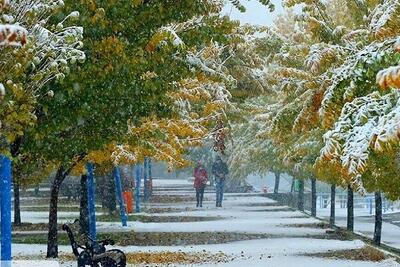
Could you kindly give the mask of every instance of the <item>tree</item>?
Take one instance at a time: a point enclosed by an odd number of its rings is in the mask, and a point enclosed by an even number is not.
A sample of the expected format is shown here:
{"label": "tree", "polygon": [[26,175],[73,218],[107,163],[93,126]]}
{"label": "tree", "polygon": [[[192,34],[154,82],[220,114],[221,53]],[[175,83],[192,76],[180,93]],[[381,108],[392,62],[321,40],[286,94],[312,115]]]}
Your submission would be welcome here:
{"label": "tree", "polygon": [[[126,135],[129,129],[143,129],[154,122],[169,126],[160,128],[161,133],[170,138],[173,125],[168,125],[166,117],[174,119],[176,113],[169,93],[185,87],[184,83],[206,85],[217,97],[215,102],[205,106],[204,112],[213,111],[223,99],[225,90],[223,86],[228,82],[219,68],[219,61],[203,61],[207,52],[222,51],[220,44],[236,37],[228,34],[238,25],[215,13],[221,8],[220,3],[211,1],[180,2],[179,4],[163,1],[142,2],[122,1],[116,3],[100,2],[95,4],[84,2],[78,4],[67,1],[65,12],[69,12],[72,7],[77,9],[81,15],[79,23],[86,29],[84,36],[84,49],[87,56],[86,62],[72,71],[70,76],[60,85],[53,87],[54,95],[53,100],[43,99],[40,103],[38,125],[27,133],[23,145],[23,153],[40,155],[48,162],[55,162],[58,168],[52,183],[49,220],[48,257],[57,257],[57,203],[59,188],[68,174],[75,168],[82,166],[84,161],[90,160],[90,152],[106,149],[108,145],[116,148],[114,155],[121,151],[125,153],[127,147],[134,147],[140,137]],[[174,120],[181,126],[191,129],[190,121]],[[180,151],[180,140],[173,149]],[[148,137],[156,142],[160,136],[152,136]],[[167,157],[160,149],[160,155]],[[208,66],[207,62],[217,65]]]}
{"label": "tree", "polygon": [[[73,64],[78,60],[84,60],[85,56],[80,50],[82,34],[82,29],[71,24],[74,19],[80,15],[76,12],[72,12],[66,16],[59,22],[52,23],[48,20],[64,3],[59,1],[38,1],[5,1],[1,6],[2,22],[8,24],[0,26],[0,42],[3,47],[0,81],[5,83],[0,83],[2,97],[4,102],[0,107],[0,138],[11,144],[11,149],[7,152],[7,146],[0,148],[5,153],[14,158],[14,168],[13,172],[14,186],[14,224],[20,224],[21,220],[19,204],[19,188],[22,183],[19,163],[26,159],[18,159],[20,148],[25,130],[30,127],[34,126],[37,120],[37,101],[44,97],[51,97],[53,91],[43,92],[43,86],[56,79],[62,79],[68,71],[68,65]],[[18,22],[18,26],[9,24]],[[19,47],[18,51],[12,48]]]}

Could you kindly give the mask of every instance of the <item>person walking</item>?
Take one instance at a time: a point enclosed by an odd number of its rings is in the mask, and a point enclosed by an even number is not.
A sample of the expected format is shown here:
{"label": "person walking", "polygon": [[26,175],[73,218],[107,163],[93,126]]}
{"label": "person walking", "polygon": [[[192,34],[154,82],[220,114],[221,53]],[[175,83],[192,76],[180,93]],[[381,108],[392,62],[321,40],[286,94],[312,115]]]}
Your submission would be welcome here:
{"label": "person walking", "polygon": [[222,203],[223,197],[224,187],[227,174],[229,173],[227,165],[221,158],[220,156],[217,156],[216,161],[213,163],[212,168],[212,174],[213,174],[215,178],[216,190],[216,207],[222,207]]}
{"label": "person walking", "polygon": [[199,161],[196,166],[194,170],[194,176],[195,178],[194,183],[194,187],[196,190],[196,195],[197,207],[202,207],[202,205],[204,193],[205,188],[207,184],[208,178],[207,172],[202,163]]}

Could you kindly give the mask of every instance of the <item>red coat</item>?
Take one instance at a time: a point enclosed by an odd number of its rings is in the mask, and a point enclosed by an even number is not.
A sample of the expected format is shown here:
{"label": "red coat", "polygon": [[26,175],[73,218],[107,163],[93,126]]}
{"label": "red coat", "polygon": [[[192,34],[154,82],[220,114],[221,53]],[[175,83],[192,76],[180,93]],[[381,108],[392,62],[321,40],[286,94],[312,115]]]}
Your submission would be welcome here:
{"label": "red coat", "polygon": [[206,186],[208,179],[208,177],[207,172],[205,168],[201,166],[197,166],[194,171],[194,176],[195,178],[194,183],[194,187],[197,189],[203,186]]}

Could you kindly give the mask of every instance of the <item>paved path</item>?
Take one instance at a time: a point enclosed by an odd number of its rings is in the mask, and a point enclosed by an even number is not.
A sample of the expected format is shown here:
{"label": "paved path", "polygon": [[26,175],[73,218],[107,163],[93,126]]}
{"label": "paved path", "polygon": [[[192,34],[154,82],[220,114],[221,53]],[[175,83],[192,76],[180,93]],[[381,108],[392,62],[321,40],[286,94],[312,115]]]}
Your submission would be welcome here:
{"label": "paved path", "polygon": [[[327,230],[320,227],[321,221],[310,217],[300,212],[292,210],[258,194],[225,194],[223,208],[215,208],[214,193],[206,193],[206,200],[203,208],[195,208],[194,196],[189,202],[161,203],[155,203],[147,204],[147,208],[174,208],[170,212],[150,213],[142,213],[146,216],[205,217],[217,219],[208,221],[147,223],[137,222],[129,222],[128,227],[122,227],[119,222],[98,222],[98,231],[103,232],[122,232],[134,231],[140,233],[174,233],[211,234],[223,233],[230,234],[235,233],[240,240],[241,234],[255,235],[254,239],[217,243],[211,238],[202,244],[194,244],[189,241],[179,245],[155,246],[129,246],[119,247],[127,253],[146,252],[177,252],[217,254],[221,252],[228,256],[231,260],[227,262],[195,264],[167,265],[171,266],[217,266],[286,267],[379,267],[395,267],[400,265],[391,258],[380,262],[358,261],[307,256],[309,254],[339,250],[360,249],[366,245],[360,240],[339,240],[326,232]],[[37,257],[44,254],[46,245],[21,245],[14,245],[14,255],[26,257]],[[179,181],[179,189],[172,191],[175,196],[193,196],[194,193],[190,185],[182,186],[183,181]],[[70,246],[60,246],[61,253],[70,254]],[[169,195],[174,184],[170,180],[166,186]],[[62,267],[75,266],[74,262],[62,262]],[[162,182],[158,187],[157,193],[162,195]],[[153,266],[144,264],[138,266]]]}

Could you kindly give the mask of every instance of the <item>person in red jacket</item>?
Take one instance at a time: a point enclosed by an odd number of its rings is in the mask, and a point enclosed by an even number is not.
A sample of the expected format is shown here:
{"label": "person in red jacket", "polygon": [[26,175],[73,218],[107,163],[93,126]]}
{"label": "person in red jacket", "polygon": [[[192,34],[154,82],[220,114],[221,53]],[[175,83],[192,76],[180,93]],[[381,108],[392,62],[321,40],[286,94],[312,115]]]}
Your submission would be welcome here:
{"label": "person in red jacket", "polygon": [[202,207],[203,198],[204,194],[204,190],[207,184],[208,178],[207,172],[202,163],[199,161],[196,166],[194,170],[194,178],[195,176],[194,183],[194,188],[196,189],[196,193],[197,207]]}

